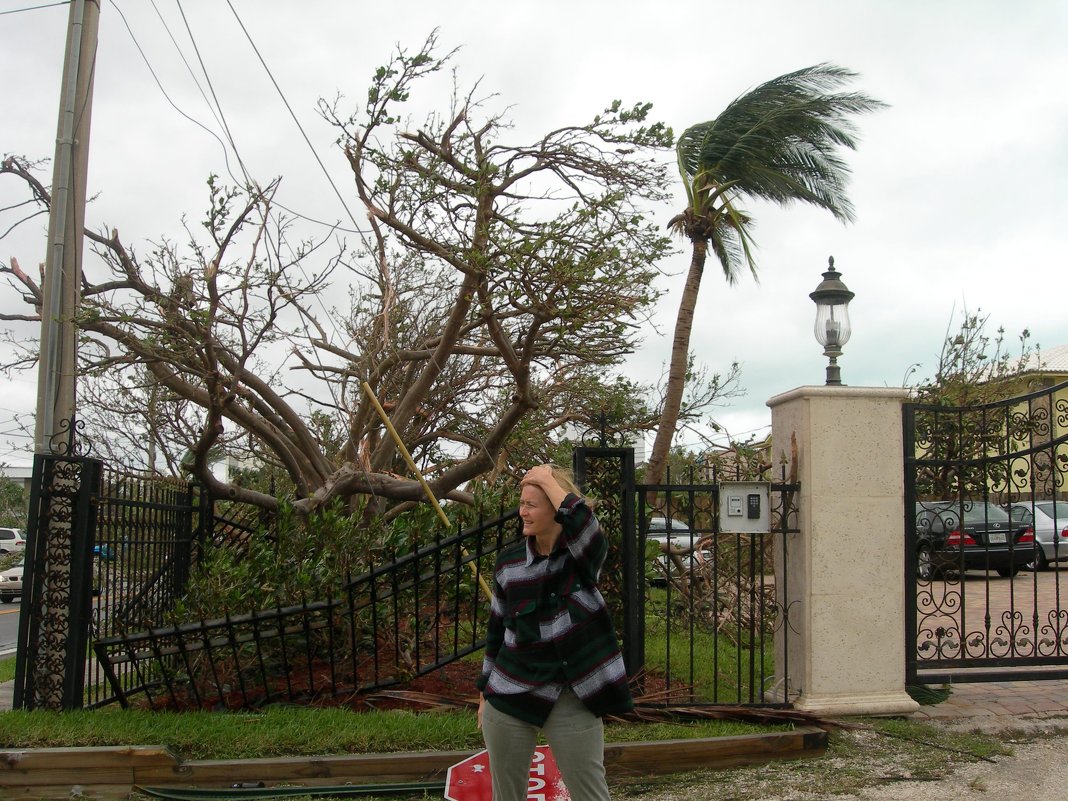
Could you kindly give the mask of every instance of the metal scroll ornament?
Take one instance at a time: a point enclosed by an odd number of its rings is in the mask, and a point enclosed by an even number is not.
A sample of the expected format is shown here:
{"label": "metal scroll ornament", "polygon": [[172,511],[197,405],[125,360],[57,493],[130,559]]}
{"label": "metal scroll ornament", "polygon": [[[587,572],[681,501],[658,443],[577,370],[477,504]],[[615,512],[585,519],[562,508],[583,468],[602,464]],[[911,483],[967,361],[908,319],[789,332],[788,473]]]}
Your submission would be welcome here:
{"label": "metal scroll ornament", "polygon": [[625,447],[629,444],[625,432],[612,427],[608,423],[606,413],[602,410],[598,416],[597,426],[586,429],[581,435],[580,439],[583,446],[604,448],[613,447]]}
{"label": "metal scroll ornament", "polygon": [[59,422],[60,429],[49,438],[49,449],[53,455],[70,458],[87,457],[93,452],[92,444],[83,436],[86,424],[75,416],[69,419],[64,419]]}

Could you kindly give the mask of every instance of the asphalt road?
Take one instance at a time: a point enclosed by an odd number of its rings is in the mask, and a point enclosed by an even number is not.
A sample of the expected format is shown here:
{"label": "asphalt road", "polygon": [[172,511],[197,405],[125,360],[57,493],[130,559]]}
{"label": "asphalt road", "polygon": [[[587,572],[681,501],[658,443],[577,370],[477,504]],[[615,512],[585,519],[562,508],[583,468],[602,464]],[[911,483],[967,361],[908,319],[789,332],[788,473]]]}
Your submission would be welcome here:
{"label": "asphalt road", "polygon": [[14,604],[0,604],[0,655],[14,651],[17,643],[20,604],[17,600]]}

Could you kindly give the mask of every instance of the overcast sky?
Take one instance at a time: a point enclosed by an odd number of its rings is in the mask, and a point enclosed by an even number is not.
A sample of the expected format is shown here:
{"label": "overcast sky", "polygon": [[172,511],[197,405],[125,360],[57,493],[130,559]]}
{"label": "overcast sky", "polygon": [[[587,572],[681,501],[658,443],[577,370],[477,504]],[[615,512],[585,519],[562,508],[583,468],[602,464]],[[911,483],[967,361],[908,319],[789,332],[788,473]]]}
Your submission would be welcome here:
{"label": "overcast sky", "polygon": [[[347,216],[231,11],[235,9],[358,220],[362,218],[332,131],[314,112],[316,99],[344,94],[356,110],[375,67],[385,62],[396,43],[414,50],[436,26],[443,48],[461,47],[455,62],[462,86],[478,80],[511,108],[516,141],[587,119],[614,99],[653,102],[654,116],[676,129],[715,117],[732,98],[779,74],[826,61],[860,72],[856,87],[886,102],[891,108],[859,119],[861,146],[848,157],[857,222],[844,227],[824,211],[754,205],[760,283],[747,277],[729,288],[710,263],[702,289],[692,346],[699,360],[718,371],[739,360],[746,396],[715,412],[735,437],[770,426],[766,399],[800,385],[823,383],[826,361],[811,333],[815,310],[809,296],[831,256],[856,298],[850,307],[854,333],[840,362],[845,383],[856,386],[900,386],[912,364],[928,373],[954,311],[980,309],[1014,338],[1025,327],[1043,347],[1068,343],[1065,260],[1068,247],[1068,4],[1062,0],[838,0],[725,2],[557,0],[362,2],[358,0],[151,0],[105,1],[102,8],[90,158],[90,225],[117,227],[128,244],[173,232],[183,212],[198,220],[205,204],[205,176],[227,171],[220,142],[174,110],[153,78],[140,48],[174,104],[218,135],[221,129],[181,59],[189,60],[206,92],[186,20],[243,159],[257,179],[283,176],[282,202],[312,217],[336,222]],[[0,15],[0,71],[4,86],[0,152],[52,157],[68,7],[59,6]],[[653,382],[669,357],[670,334],[688,257],[681,252],[666,263],[659,323],[628,366],[634,376]],[[0,378],[0,463],[27,464],[30,441],[11,435],[15,415],[32,413],[36,377]],[[15,256],[25,268],[43,261],[45,222],[4,239],[0,260]],[[447,108],[448,85],[442,80],[416,96],[412,109]],[[0,0],[2,13],[43,4],[48,0]],[[683,206],[681,196],[658,212],[664,223]],[[0,296],[5,312],[19,306],[8,291]],[[11,187],[0,186],[0,207],[12,201]]]}

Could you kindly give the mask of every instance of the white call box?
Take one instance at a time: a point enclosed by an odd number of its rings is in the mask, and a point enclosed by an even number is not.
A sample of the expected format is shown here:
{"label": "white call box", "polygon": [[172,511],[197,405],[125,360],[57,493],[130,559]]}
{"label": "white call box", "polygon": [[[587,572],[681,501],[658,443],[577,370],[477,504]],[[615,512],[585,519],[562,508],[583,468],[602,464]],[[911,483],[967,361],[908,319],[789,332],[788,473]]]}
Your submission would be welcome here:
{"label": "white call box", "polygon": [[719,527],[720,533],[768,533],[770,529],[770,484],[766,482],[725,481],[720,483]]}

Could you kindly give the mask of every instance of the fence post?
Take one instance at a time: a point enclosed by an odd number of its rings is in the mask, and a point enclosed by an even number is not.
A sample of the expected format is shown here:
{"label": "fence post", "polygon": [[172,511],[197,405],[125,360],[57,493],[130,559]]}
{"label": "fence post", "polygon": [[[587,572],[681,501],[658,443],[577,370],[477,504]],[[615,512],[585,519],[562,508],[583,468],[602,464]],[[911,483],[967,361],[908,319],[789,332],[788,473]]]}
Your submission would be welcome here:
{"label": "fence post", "polygon": [[85,672],[92,607],[92,552],[97,514],[94,503],[102,478],[102,463],[97,459],[39,454],[35,456],[19,632],[13,705],[15,709],[78,709],[84,706]]}
{"label": "fence post", "polygon": [[[788,391],[767,401],[772,410],[772,434],[776,460],[795,440],[799,484],[799,534],[791,535],[785,564],[777,558],[777,570],[784,569],[787,581],[776,581],[777,593],[786,585],[790,596],[777,598],[798,631],[786,644],[777,639],[776,673],[797,708],[819,714],[902,714],[919,708],[905,690],[905,591],[901,406],[908,393],[902,389],[811,386]],[[790,675],[778,675],[781,666],[789,664]]]}
{"label": "fence post", "polygon": [[[635,519],[634,448],[576,447],[573,452],[573,467],[578,485],[599,502],[596,511],[611,546],[619,547],[621,580],[619,584],[620,598],[605,597],[610,609],[619,609],[622,614],[612,616],[620,630],[622,655],[629,677],[639,674],[644,666],[644,555],[638,553]],[[602,570],[602,585],[609,570]]]}

